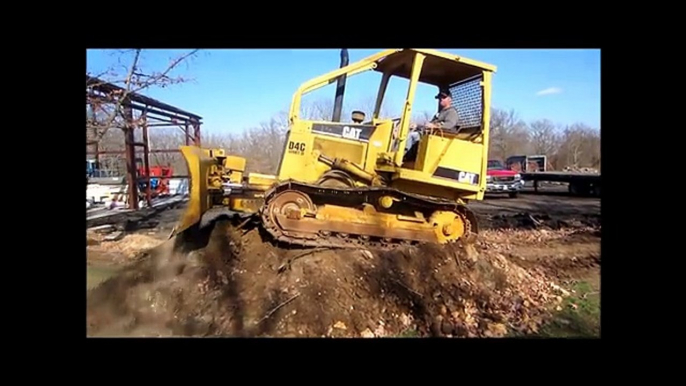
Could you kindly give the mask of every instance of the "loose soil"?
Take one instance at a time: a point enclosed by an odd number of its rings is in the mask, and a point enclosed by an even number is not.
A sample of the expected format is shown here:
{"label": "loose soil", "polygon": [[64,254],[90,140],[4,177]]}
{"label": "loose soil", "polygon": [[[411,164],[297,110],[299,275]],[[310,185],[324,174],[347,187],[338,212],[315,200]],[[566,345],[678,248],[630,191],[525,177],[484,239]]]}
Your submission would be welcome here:
{"label": "loose soil", "polygon": [[569,301],[580,283],[592,283],[589,291],[598,292],[600,261],[600,214],[571,218],[529,212],[498,217],[498,213],[481,213],[483,226],[479,242],[474,247],[425,245],[386,253],[364,250],[309,250],[277,248],[257,230],[236,229],[227,222],[219,222],[207,228],[194,239],[180,238],[164,241],[164,234],[130,234],[118,241],[107,242],[95,240],[89,248],[89,264],[96,271],[110,260],[116,272],[102,280],[88,293],[88,336],[202,336],[363,337],[417,336],[485,337],[522,336],[549,333],[551,323],[570,324],[569,319],[560,319],[560,314],[579,306]]}

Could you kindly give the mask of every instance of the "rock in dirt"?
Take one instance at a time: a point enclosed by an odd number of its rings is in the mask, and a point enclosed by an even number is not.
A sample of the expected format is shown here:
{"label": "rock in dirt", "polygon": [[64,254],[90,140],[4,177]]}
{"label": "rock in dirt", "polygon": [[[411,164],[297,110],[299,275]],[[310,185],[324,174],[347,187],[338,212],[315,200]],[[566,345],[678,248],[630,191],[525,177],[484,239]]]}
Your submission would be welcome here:
{"label": "rock in dirt", "polygon": [[410,325],[412,321],[412,318],[404,313],[400,315],[400,318],[401,324],[406,327]]}
{"label": "rock in dirt", "polygon": [[373,332],[368,328],[364,330],[363,330],[360,335],[364,338],[374,338],[375,336]]}
{"label": "rock in dirt", "polygon": [[361,254],[366,258],[371,260],[372,258],[373,260],[373,255],[370,251],[366,250],[360,250]]}
{"label": "rock in dirt", "polygon": [[120,240],[124,238],[124,232],[120,231],[116,231],[118,232],[114,232],[104,237],[103,240],[109,242],[116,241]]}
{"label": "rock in dirt", "polygon": [[92,227],[87,229],[87,232],[94,232],[100,234],[105,234],[113,232],[117,229],[115,226],[111,224],[106,224],[104,225]]}

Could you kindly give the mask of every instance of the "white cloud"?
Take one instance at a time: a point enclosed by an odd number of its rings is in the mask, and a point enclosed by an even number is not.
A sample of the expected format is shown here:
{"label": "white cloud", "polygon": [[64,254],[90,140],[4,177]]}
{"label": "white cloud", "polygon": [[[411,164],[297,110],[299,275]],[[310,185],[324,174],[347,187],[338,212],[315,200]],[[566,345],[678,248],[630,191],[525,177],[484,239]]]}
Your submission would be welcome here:
{"label": "white cloud", "polygon": [[539,91],[535,94],[539,96],[548,95],[557,94],[562,92],[562,89],[557,87],[552,87]]}

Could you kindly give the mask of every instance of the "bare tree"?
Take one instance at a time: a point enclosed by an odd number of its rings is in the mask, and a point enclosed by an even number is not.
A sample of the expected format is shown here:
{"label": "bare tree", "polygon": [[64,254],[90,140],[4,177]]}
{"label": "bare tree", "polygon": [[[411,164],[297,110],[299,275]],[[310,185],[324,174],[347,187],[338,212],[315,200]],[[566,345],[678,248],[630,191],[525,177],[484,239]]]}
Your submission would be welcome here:
{"label": "bare tree", "polygon": [[533,121],[529,127],[531,148],[533,152],[538,155],[551,155],[555,152],[558,145],[558,135],[554,123],[547,119]]}
{"label": "bare tree", "polygon": [[600,139],[599,132],[584,124],[577,123],[565,128],[563,132],[559,149],[557,156],[558,164],[564,163],[566,166],[577,167],[597,167],[600,163]]}
{"label": "bare tree", "polygon": [[[350,113],[355,110],[363,111],[368,119],[371,119],[376,106],[376,96],[369,96],[355,103],[349,104],[348,110],[350,110]],[[392,104],[393,102],[387,98],[384,98],[380,109],[379,116],[382,119],[396,118],[400,116],[398,106]],[[346,115],[348,118],[350,115]]]}
{"label": "bare tree", "polygon": [[326,98],[313,101],[302,101],[300,108],[300,116],[302,119],[313,120],[331,120],[333,116],[333,111],[334,103],[333,99]]}
{"label": "bare tree", "polygon": [[[324,120],[329,121],[333,118],[334,102],[334,98],[322,98],[311,101],[303,98],[300,109],[300,115],[302,119],[319,120]],[[376,96],[369,96],[353,102],[344,99],[341,114],[341,121],[346,122],[352,122],[351,116],[353,111],[364,111],[367,120],[371,120],[376,104]],[[391,105],[389,99],[385,99],[380,109],[379,116],[383,118],[399,117],[400,115],[397,106]]]}
{"label": "bare tree", "polygon": [[[197,53],[197,48],[172,59],[166,67],[158,70],[146,70],[141,60],[143,49],[119,50],[119,65],[112,66],[102,73],[97,74],[87,73],[87,119],[86,123],[87,131],[87,138],[91,141],[100,142],[110,128],[115,127],[126,128],[128,123],[125,118],[126,114],[123,103],[131,93],[139,93],[147,89],[157,87],[163,88],[189,80],[181,76],[171,77],[172,71],[185,61]],[[116,88],[105,87],[105,82],[117,86]],[[130,59],[126,64],[124,58],[130,54]]]}
{"label": "bare tree", "polygon": [[516,154],[526,154],[529,138],[529,133],[527,129],[527,124],[522,120],[518,118],[514,110],[507,111],[493,108],[491,113],[490,128],[490,146],[489,153],[495,158],[499,158],[503,159]]}

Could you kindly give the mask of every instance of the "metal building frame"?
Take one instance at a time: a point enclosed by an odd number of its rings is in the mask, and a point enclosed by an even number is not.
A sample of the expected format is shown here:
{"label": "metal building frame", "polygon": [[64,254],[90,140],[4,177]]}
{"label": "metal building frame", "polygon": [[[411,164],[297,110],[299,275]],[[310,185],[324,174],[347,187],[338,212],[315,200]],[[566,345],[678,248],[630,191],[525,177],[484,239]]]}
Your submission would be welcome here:
{"label": "metal building frame", "polygon": [[[136,93],[129,93],[122,99],[118,99],[117,95],[125,94],[125,90],[120,87],[93,77],[86,75],[86,103],[92,105],[92,101],[97,100],[105,104],[115,104],[119,102],[123,108],[124,116],[124,127],[120,127],[124,132],[125,139],[124,150],[99,151],[99,141],[86,141],[87,153],[95,155],[95,160],[99,163],[99,154],[125,154],[129,201],[128,209],[139,209],[138,182],[147,180],[146,201],[150,207],[151,203],[149,153],[179,153],[180,149],[149,149],[148,131],[149,127],[179,127],[185,134],[185,145],[201,146],[200,129],[202,117],[156,100]],[[136,147],[143,147],[143,159],[146,176],[138,178],[136,164]],[[142,130],[143,142],[135,142],[134,130],[139,126]],[[140,112],[139,118],[134,120],[133,110]],[[188,176],[175,175],[170,178],[188,178]],[[88,150],[88,146],[94,146],[95,150]],[[114,124],[112,128],[118,127]]]}

